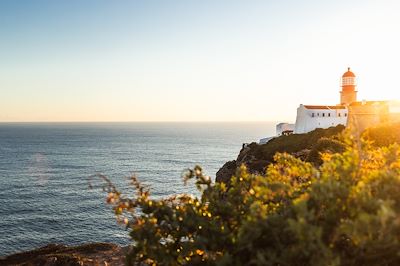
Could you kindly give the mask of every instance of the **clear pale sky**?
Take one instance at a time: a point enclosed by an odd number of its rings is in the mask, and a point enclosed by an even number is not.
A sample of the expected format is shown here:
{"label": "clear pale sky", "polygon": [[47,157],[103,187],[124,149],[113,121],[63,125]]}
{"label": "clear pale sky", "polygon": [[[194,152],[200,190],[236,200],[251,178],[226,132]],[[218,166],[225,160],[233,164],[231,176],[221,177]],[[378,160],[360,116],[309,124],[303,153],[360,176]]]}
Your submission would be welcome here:
{"label": "clear pale sky", "polygon": [[183,1],[110,1],[106,0],[30,1],[1,0],[0,5],[0,121],[289,121],[294,121],[298,104],[338,104],[340,78],[349,65],[358,77],[359,99],[380,100],[400,98],[399,74],[400,70],[400,1],[355,0],[351,1],[235,1],[231,0]]}

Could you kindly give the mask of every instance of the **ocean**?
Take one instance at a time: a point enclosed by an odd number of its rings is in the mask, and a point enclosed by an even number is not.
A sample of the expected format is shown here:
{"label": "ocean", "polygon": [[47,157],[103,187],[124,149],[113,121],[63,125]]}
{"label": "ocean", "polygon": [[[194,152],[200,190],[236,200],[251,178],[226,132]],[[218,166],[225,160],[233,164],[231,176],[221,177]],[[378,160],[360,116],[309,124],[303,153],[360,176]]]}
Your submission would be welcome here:
{"label": "ocean", "polygon": [[0,256],[39,247],[51,243],[74,245],[90,242],[108,242],[126,245],[129,241],[128,233],[125,228],[117,224],[111,209],[105,202],[105,193],[100,188],[90,189],[88,183],[89,176],[98,173],[106,175],[123,191],[128,191],[128,177],[134,173],[145,184],[150,186],[153,197],[160,198],[179,193],[199,194],[193,185],[184,186],[181,176],[184,169],[192,167],[197,164],[201,165],[206,173],[215,179],[215,174],[226,161],[235,159],[243,144],[257,141],[263,137],[274,135],[275,122],[255,122],[253,123],[0,123]]}

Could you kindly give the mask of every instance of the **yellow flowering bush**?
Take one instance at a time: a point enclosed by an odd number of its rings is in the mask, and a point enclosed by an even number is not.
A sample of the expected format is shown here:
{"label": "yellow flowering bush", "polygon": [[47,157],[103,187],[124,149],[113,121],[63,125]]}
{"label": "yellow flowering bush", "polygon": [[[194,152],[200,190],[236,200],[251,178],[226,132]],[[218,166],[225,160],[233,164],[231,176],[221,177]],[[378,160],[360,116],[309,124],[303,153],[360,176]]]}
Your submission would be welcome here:
{"label": "yellow flowering bush", "polygon": [[322,164],[319,168],[313,164],[299,160],[286,153],[278,153],[264,175],[249,174],[245,166],[239,168],[228,186],[223,183],[213,184],[208,176],[204,175],[202,169],[197,166],[184,175],[185,182],[193,180],[202,194],[199,198],[188,195],[178,195],[167,199],[157,200],[152,199],[149,191],[133,176],[132,181],[137,193],[131,197],[125,197],[109,183],[107,201],[112,204],[115,212],[121,222],[125,223],[130,232],[132,243],[127,259],[128,265],[400,265],[400,147],[396,144],[377,148],[369,143],[356,141],[348,137],[343,141],[345,150],[341,153],[327,153],[322,155]]}

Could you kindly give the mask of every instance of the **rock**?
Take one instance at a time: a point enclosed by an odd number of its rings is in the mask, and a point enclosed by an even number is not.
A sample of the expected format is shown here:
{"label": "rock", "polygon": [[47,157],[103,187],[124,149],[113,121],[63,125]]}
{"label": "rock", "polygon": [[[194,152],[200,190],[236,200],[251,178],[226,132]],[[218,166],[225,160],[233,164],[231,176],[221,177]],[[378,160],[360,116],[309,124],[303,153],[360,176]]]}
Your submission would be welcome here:
{"label": "rock", "polygon": [[125,256],[127,249],[114,244],[106,243],[91,243],[72,247],[56,244],[52,244],[33,250],[19,253],[0,258],[0,265],[14,265],[29,266],[33,265],[54,266],[65,265],[70,266],[93,265],[125,265]]}
{"label": "rock", "polygon": [[218,182],[229,183],[231,178],[235,173],[237,167],[236,162],[234,159],[233,161],[229,161],[224,164],[218,171],[216,174],[216,182]]}
{"label": "rock", "polygon": [[243,164],[247,166],[249,171],[253,173],[264,173],[265,167],[269,165],[271,161],[262,160],[258,159],[253,155],[250,152],[256,143],[251,144],[242,148],[236,160],[226,162],[218,171],[216,174],[216,182],[223,182],[229,184],[231,177],[236,173],[236,169]]}

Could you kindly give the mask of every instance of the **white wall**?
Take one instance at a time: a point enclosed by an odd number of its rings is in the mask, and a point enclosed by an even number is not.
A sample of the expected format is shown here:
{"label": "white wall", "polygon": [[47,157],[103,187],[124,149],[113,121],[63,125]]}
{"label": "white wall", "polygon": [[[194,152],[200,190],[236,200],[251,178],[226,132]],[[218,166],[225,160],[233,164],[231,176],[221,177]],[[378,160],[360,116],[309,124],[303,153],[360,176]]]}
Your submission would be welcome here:
{"label": "white wall", "polygon": [[302,133],[306,133],[311,131],[317,128],[327,128],[341,124],[346,126],[347,122],[348,109],[306,109],[304,105],[300,105],[297,110],[297,114],[295,128],[294,133],[298,134]]}

